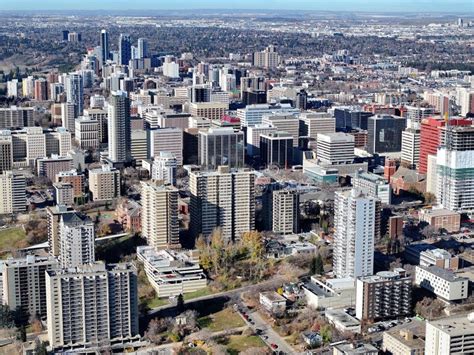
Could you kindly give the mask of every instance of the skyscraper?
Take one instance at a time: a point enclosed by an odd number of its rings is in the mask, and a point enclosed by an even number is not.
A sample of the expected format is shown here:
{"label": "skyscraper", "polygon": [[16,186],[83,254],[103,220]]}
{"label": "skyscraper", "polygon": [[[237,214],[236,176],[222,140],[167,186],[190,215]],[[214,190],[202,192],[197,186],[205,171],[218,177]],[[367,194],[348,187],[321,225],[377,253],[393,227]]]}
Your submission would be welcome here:
{"label": "skyscraper", "polygon": [[[75,105],[75,117],[83,115],[84,102],[84,98],[83,77],[78,73],[71,73],[66,78],[66,88],[67,102]],[[73,132],[74,128],[71,129]]]}
{"label": "skyscraper", "polygon": [[156,249],[161,249],[175,246],[179,246],[179,232],[178,209],[178,190],[172,186],[165,185],[157,181],[141,182],[141,194],[142,210],[141,214],[142,236],[147,240],[148,244]]}
{"label": "skyscraper", "polygon": [[276,166],[282,169],[290,169],[293,163],[293,141],[294,139],[289,133],[281,131],[273,132],[260,135],[260,159],[262,164],[267,167],[272,166]]}
{"label": "skyscraper", "polygon": [[238,240],[243,232],[254,230],[255,226],[255,175],[252,171],[244,170],[236,170],[232,171],[227,167],[219,167],[218,171],[214,172],[191,172],[189,184],[191,195],[190,208],[191,224],[190,228],[192,235],[196,237],[200,235],[209,236],[215,228],[220,228],[224,239],[231,241]]}
{"label": "skyscraper", "polygon": [[104,28],[101,32],[100,39],[101,55],[101,59],[103,65],[108,59],[109,57],[109,37],[108,33]]}
{"label": "skyscraper", "polygon": [[120,34],[119,39],[119,49],[118,53],[119,57],[119,63],[117,64],[124,65],[128,65],[131,58],[131,39],[129,35],[125,34]]}
{"label": "skyscraper", "polygon": [[131,161],[131,143],[130,110],[130,101],[125,91],[117,91],[112,93],[110,99],[108,115],[109,157],[110,161],[118,163],[126,163]]}
{"label": "skyscraper", "polygon": [[148,57],[148,44],[145,38],[139,38],[138,41],[138,59],[143,59]]}
{"label": "skyscraper", "polygon": [[273,191],[272,202],[272,232],[283,235],[290,234],[297,234],[299,231],[299,194],[297,190],[293,189],[286,189],[282,190]]}
{"label": "skyscraper", "polygon": [[199,132],[199,149],[199,164],[203,166],[203,168],[211,170],[215,169],[219,166],[228,166],[231,168],[242,168],[244,164],[245,147],[244,146],[244,134],[240,131],[236,131],[232,128],[212,128],[205,132]]}
{"label": "skyscraper", "polygon": [[376,230],[376,199],[366,196],[358,189],[349,190],[336,192],[335,199],[334,223],[335,227],[333,265],[335,276],[339,278],[368,276],[373,274],[374,258],[374,242]]}

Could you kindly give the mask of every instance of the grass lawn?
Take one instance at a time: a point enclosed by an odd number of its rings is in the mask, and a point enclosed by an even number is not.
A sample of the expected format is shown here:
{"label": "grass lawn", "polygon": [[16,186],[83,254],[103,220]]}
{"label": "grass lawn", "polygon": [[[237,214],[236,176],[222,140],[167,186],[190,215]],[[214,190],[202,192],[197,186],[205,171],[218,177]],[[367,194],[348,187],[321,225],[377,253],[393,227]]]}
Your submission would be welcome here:
{"label": "grass lawn", "polygon": [[237,354],[250,348],[261,347],[267,347],[261,338],[257,336],[253,336],[231,335],[225,345],[228,351],[231,355]]}
{"label": "grass lawn", "polygon": [[169,304],[169,303],[168,299],[155,297],[147,302],[148,307],[152,309],[155,308]]}
{"label": "grass lawn", "polygon": [[25,232],[22,228],[14,227],[15,228],[11,228],[0,230],[0,252],[7,251],[11,249],[15,248],[15,244],[26,237],[26,233]]}
{"label": "grass lawn", "polygon": [[202,328],[207,328],[211,331],[214,332],[241,327],[245,325],[245,323],[240,316],[230,309],[226,307],[226,309],[205,317],[200,318],[198,321],[199,326]]}
{"label": "grass lawn", "polygon": [[184,300],[189,300],[209,295],[213,293],[209,288],[210,287],[205,287],[205,288],[189,293],[185,293],[183,296]]}

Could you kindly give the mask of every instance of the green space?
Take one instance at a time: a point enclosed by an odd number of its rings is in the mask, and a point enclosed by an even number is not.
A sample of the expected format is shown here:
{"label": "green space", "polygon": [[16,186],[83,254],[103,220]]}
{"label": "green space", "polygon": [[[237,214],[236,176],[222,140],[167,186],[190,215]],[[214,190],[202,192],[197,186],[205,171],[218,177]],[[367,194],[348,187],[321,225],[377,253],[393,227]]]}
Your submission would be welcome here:
{"label": "green space", "polygon": [[161,298],[155,297],[146,301],[147,306],[151,309],[152,309],[166,305],[170,304],[169,303],[168,299],[164,298]]}
{"label": "green space", "polygon": [[232,335],[228,339],[224,345],[226,346],[228,351],[230,355],[238,354],[250,348],[266,347],[266,345],[260,337],[256,336]]}
{"label": "green space", "polygon": [[25,232],[22,228],[18,227],[14,227],[12,228],[0,230],[0,253],[3,252],[16,248],[15,244],[22,240],[26,237],[26,233]]}
{"label": "green space", "polygon": [[184,294],[183,297],[185,301],[188,300],[190,300],[196,298],[207,296],[213,294],[209,287],[205,287],[196,291]]}
{"label": "green space", "polygon": [[230,308],[226,308],[226,309],[205,317],[198,319],[198,323],[201,328],[208,328],[210,331],[215,332],[241,327],[245,325],[245,323],[239,315]]}

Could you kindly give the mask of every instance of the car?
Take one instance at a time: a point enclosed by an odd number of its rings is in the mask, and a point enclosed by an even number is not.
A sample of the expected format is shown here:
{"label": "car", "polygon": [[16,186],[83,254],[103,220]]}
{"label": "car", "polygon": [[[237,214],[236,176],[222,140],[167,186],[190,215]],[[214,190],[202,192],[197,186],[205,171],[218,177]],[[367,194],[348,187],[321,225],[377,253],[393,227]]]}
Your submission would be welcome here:
{"label": "car", "polygon": [[256,328],[258,329],[255,329],[256,334],[261,334],[263,332],[262,329]]}
{"label": "car", "polygon": [[277,349],[278,347],[278,345],[274,343],[270,344],[270,345],[272,349]]}

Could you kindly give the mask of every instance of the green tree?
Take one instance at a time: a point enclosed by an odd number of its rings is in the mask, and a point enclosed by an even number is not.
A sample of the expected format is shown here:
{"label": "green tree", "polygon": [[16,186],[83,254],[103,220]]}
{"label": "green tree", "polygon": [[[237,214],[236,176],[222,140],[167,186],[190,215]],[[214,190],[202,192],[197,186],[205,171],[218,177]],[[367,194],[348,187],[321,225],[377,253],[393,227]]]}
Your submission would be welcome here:
{"label": "green tree", "polygon": [[310,266],[310,271],[312,275],[317,274],[321,275],[324,274],[324,264],[322,258],[320,254],[318,254],[318,255],[312,258]]}
{"label": "green tree", "polygon": [[37,355],[48,355],[47,347],[46,343],[41,341],[37,338],[35,342],[35,347],[34,354]]}
{"label": "green tree", "polygon": [[327,325],[323,325],[320,329],[320,334],[322,338],[324,343],[330,343],[332,339],[332,331],[330,326],[326,324]]}
{"label": "green tree", "polygon": [[184,298],[182,294],[179,294],[177,298],[177,300],[176,309],[179,314],[183,312],[184,312],[185,308],[184,302]]}

